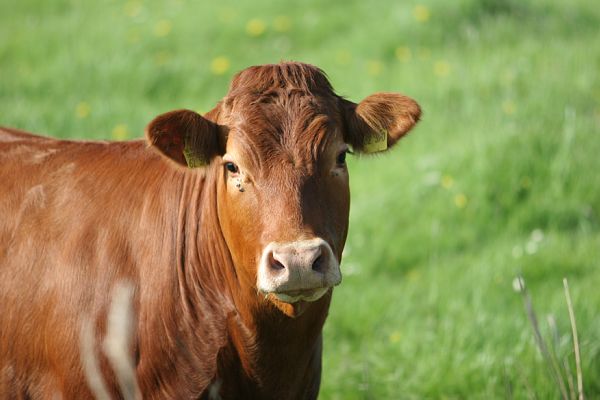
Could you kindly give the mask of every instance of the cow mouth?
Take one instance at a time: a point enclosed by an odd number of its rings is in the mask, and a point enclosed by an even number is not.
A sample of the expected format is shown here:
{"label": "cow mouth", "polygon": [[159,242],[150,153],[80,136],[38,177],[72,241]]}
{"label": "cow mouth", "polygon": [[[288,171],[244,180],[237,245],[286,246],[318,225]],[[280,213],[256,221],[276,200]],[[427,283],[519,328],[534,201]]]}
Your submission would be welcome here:
{"label": "cow mouth", "polygon": [[275,296],[279,300],[286,303],[296,303],[300,301],[313,302],[318,300],[331,288],[327,287],[320,288],[308,289],[297,290],[293,290],[282,292],[272,292],[271,294]]}

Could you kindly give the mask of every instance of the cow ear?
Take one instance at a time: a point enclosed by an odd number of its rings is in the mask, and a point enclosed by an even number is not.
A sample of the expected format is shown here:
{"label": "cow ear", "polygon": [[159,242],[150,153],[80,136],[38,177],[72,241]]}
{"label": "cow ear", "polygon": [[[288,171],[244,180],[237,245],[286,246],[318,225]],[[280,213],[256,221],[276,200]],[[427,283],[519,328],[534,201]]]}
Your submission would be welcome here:
{"label": "cow ear", "polygon": [[421,113],[420,106],[412,99],[404,95],[393,93],[377,93],[367,97],[358,104],[342,99],[343,114],[346,124],[345,141],[351,145],[355,151],[363,153],[371,153],[384,151],[392,146],[401,138],[419,121]]}
{"label": "cow ear", "polygon": [[158,116],[152,120],[146,129],[146,137],[150,145],[167,157],[181,165],[193,168],[208,165],[213,157],[221,153],[218,125],[195,112],[190,110],[176,110]]}

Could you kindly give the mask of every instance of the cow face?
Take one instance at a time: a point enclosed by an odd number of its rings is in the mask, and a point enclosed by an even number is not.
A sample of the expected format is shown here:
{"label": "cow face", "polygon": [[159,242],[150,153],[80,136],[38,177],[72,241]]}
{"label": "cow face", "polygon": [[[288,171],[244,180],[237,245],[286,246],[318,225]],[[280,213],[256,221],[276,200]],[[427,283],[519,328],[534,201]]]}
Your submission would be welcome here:
{"label": "cow face", "polygon": [[147,128],[148,139],[165,155],[183,166],[209,165],[216,170],[217,212],[220,226],[236,269],[236,275],[243,286],[253,289],[286,314],[295,316],[320,299],[341,281],[340,261],[347,234],[350,198],[346,155],[351,149],[357,152],[383,151],[391,146],[417,122],[421,110],[413,100],[398,94],[381,93],[369,96],[358,105],[336,96],[323,73],[314,67],[296,62],[250,68],[243,71],[234,78],[228,95],[216,108],[204,117],[190,111],[177,111],[157,117]]}

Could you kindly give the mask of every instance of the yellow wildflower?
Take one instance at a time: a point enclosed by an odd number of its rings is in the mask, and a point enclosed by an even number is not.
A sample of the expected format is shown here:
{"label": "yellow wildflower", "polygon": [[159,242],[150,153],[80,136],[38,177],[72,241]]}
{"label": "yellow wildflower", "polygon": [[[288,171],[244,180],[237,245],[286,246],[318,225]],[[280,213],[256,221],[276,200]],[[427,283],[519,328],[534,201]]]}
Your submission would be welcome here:
{"label": "yellow wildflower", "polygon": [[167,20],[160,20],[155,24],[154,28],[154,32],[155,36],[159,37],[163,37],[168,35],[171,31],[172,27],[172,25],[171,21]]}
{"label": "yellow wildflower", "polygon": [[222,75],[229,70],[230,66],[230,62],[228,58],[223,56],[220,56],[213,59],[210,66],[211,72],[216,75]]}
{"label": "yellow wildflower", "polygon": [[398,343],[401,339],[401,333],[398,331],[394,331],[389,335],[389,339],[390,343]]}
{"label": "yellow wildflower", "polygon": [[336,54],[336,62],[341,65],[348,65],[352,60],[352,54],[347,50],[338,50]]}
{"label": "yellow wildflower", "polygon": [[444,175],[442,178],[441,183],[442,187],[446,189],[450,189],[454,184],[454,180],[451,176],[447,175]]}
{"label": "yellow wildflower", "polygon": [[154,61],[156,65],[160,66],[165,64],[169,61],[171,57],[169,53],[165,51],[161,51],[154,54]]}
{"label": "yellow wildflower", "polygon": [[382,62],[377,60],[372,60],[367,63],[367,71],[369,75],[373,76],[377,76],[381,74],[384,66]]}
{"label": "yellow wildflower", "polygon": [[135,0],[131,0],[126,3],[123,8],[124,13],[128,16],[133,18],[136,17],[142,12],[143,8],[141,1]]}
{"label": "yellow wildflower", "polygon": [[465,194],[461,193],[455,195],[454,200],[455,205],[459,208],[464,208],[467,204],[468,200]]}
{"label": "yellow wildflower", "polygon": [[266,25],[264,21],[260,19],[256,18],[255,19],[251,19],[246,25],[246,31],[248,35],[252,36],[257,37],[261,35],[265,32],[266,28]]}
{"label": "yellow wildflower", "polygon": [[289,17],[284,15],[280,15],[275,18],[273,23],[273,27],[275,31],[280,32],[286,32],[290,30],[291,28],[292,23],[290,18]]}
{"label": "yellow wildflower", "polygon": [[507,115],[511,115],[515,113],[516,109],[515,103],[509,100],[507,100],[502,103],[502,108],[503,112]]}
{"label": "yellow wildflower", "polygon": [[430,9],[423,5],[416,5],[413,10],[413,15],[416,21],[422,23],[423,23],[427,22],[430,18]]}
{"label": "yellow wildflower", "polygon": [[412,52],[410,48],[405,46],[400,46],[395,49],[395,54],[397,59],[402,62],[407,62],[411,60],[412,56]]}
{"label": "yellow wildflower", "polygon": [[91,111],[91,107],[90,106],[87,102],[83,101],[76,105],[75,114],[76,112],[77,117],[81,119],[85,118],[89,115]]}
{"label": "yellow wildflower", "polygon": [[412,268],[414,269],[409,270],[406,276],[408,280],[412,282],[416,281],[420,279],[421,275],[420,271],[416,268]]}
{"label": "yellow wildflower", "polygon": [[126,140],[129,136],[129,131],[127,125],[123,124],[119,124],[114,127],[112,131],[111,136],[113,140]]}
{"label": "yellow wildflower", "polygon": [[451,71],[451,67],[449,63],[446,61],[443,60],[436,62],[434,66],[434,74],[440,77],[444,77],[448,76]]}

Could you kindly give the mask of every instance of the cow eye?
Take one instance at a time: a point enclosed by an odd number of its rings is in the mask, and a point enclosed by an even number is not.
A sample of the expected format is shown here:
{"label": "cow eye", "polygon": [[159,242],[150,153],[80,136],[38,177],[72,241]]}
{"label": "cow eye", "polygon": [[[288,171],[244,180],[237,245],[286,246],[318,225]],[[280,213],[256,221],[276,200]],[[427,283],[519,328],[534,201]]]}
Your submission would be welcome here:
{"label": "cow eye", "polygon": [[346,162],[346,158],[347,150],[342,151],[337,157],[336,161],[338,165],[344,165]]}
{"label": "cow eye", "polygon": [[239,170],[236,164],[235,164],[231,162],[227,162],[225,163],[225,167],[229,172],[233,173],[237,173]]}

